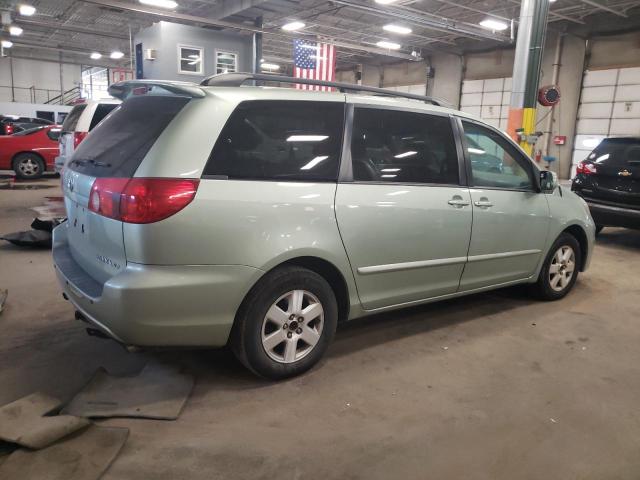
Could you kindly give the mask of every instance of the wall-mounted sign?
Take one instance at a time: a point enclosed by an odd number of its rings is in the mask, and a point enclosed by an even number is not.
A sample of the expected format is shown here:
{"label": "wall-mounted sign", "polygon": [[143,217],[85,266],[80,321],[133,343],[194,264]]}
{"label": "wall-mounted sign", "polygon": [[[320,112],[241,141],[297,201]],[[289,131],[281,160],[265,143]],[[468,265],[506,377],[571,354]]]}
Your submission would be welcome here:
{"label": "wall-mounted sign", "polygon": [[562,135],[557,135],[553,137],[553,141],[555,145],[565,145],[566,143],[566,136]]}

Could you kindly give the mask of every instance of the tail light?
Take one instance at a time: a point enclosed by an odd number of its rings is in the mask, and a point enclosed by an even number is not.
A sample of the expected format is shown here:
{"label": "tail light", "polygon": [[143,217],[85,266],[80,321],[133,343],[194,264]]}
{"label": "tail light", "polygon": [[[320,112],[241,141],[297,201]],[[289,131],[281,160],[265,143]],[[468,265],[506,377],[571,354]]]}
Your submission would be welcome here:
{"label": "tail light", "polygon": [[74,149],[78,147],[78,146],[84,139],[87,136],[88,132],[84,132],[76,131],[73,138]]}
{"label": "tail light", "polygon": [[8,135],[12,135],[14,132],[14,128],[12,124],[6,124],[5,127],[5,134]]}
{"label": "tail light", "polygon": [[577,174],[581,174],[588,175],[597,173],[596,165],[592,163],[584,161],[582,161],[582,162],[578,164],[576,168],[576,172]]}
{"label": "tail light", "polygon": [[143,224],[156,222],[168,218],[186,207],[194,198],[200,181],[196,179],[148,178],[99,178],[94,181],[89,198],[89,209],[94,212],[103,216],[129,223]]}

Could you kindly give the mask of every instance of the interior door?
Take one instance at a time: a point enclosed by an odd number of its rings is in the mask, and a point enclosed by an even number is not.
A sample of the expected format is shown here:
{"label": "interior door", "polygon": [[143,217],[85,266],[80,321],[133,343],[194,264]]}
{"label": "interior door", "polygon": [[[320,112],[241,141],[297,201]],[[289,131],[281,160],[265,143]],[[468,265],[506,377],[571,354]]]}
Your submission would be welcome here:
{"label": "interior door", "polygon": [[473,214],[473,226],[467,264],[460,285],[460,290],[471,290],[528,278],[534,273],[542,255],[548,232],[549,220],[549,209],[546,195],[538,193],[534,176],[538,172],[526,156],[501,134],[495,130],[470,121],[462,120],[464,134],[463,139],[468,167]]}
{"label": "interior door", "polygon": [[361,106],[355,108],[349,153],[343,161],[351,159],[349,177],[338,185],[336,196],[336,214],[340,231],[353,271],[359,295],[364,308],[368,310],[412,302],[457,291],[464,266],[471,232],[471,210],[469,189],[460,182],[459,147],[454,140],[451,117],[444,115],[436,115]]}

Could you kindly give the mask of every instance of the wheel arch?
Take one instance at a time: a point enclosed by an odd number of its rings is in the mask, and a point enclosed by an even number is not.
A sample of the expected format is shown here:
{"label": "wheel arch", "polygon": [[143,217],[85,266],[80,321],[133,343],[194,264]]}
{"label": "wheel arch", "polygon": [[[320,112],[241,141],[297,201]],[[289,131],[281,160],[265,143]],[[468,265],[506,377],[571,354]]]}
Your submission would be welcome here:
{"label": "wheel arch", "polygon": [[562,233],[567,233],[572,235],[577,240],[581,250],[581,261],[579,267],[579,271],[584,271],[588,255],[589,255],[589,244],[586,232],[581,226],[577,224],[573,224],[565,228]]}

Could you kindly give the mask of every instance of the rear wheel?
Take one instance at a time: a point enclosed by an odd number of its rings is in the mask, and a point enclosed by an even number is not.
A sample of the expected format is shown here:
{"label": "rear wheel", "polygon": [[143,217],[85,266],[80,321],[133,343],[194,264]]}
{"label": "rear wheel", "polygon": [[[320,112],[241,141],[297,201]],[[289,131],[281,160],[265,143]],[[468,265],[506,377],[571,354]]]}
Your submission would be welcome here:
{"label": "rear wheel", "polygon": [[576,281],[581,261],[581,252],[579,243],[573,236],[567,233],[562,233],[551,248],[540,273],[537,283],[533,287],[533,293],[539,298],[545,300],[557,300],[564,297],[572,288]]}
{"label": "rear wheel", "polygon": [[281,379],[301,374],[317,363],[324,354],[335,333],[338,315],[337,303],[333,291],[324,278],[312,271],[299,267],[283,267],[269,273],[254,287],[245,300],[238,313],[231,338],[231,346],[238,359],[249,369],[260,376],[271,379]]}
{"label": "rear wheel", "polygon": [[31,153],[23,153],[18,155],[17,155],[13,161],[13,168],[16,174],[16,176],[22,179],[35,179],[41,177],[45,169],[44,163],[38,155]]}

